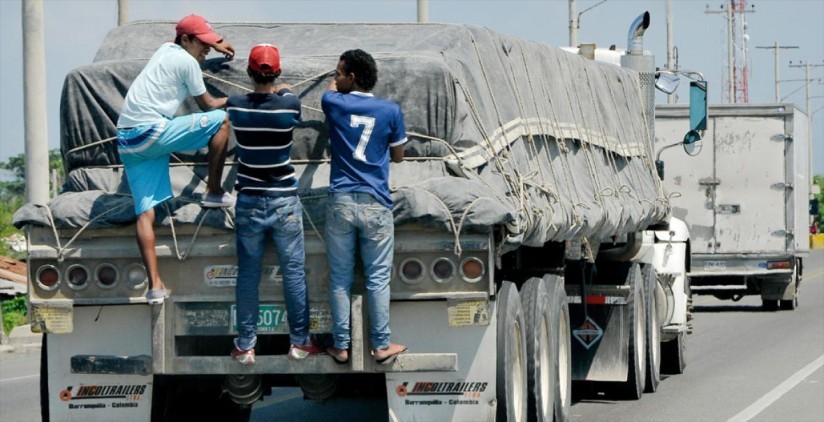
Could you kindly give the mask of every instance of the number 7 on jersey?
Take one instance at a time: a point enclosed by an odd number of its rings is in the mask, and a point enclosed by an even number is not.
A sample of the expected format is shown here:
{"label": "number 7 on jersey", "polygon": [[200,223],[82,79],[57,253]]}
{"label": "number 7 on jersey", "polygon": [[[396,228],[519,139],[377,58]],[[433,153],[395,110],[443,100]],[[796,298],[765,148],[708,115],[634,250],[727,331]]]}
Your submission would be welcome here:
{"label": "number 7 on jersey", "polygon": [[350,126],[353,127],[364,126],[364,129],[361,135],[357,146],[353,154],[353,158],[366,163],[365,151],[375,124],[375,118],[366,116],[351,115]]}

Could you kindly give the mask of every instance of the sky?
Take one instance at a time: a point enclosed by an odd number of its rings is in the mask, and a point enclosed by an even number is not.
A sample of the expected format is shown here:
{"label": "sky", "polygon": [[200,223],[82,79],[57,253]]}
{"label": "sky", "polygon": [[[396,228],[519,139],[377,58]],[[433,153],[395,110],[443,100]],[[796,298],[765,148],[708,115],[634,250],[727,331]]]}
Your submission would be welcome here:
{"label": "sky", "polygon": [[[800,47],[780,51],[780,93],[800,108],[805,109],[804,68],[791,67],[790,63],[824,64],[824,0],[747,0],[747,9],[756,11],[746,15],[748,37],[749,98],[751,103],[775,101],[774,50],[754,48],[775,44]],[[417,18],[417,0],[351,1],[347,0],[233,1],[205,0],[130,0],[128,4],[128,21],[152,19],[177,20],[190,13],[199,14],[214,22],[238,21],[259,22],[415,22]],[[47,88],[47,122],[49,149],[59,148],[59,104],[63,81],[67,73],[74,68],[91,63],[98,47],[110,29],[117,25],[117,0],[44,0],[43,9]],[[485,26],[498,32],[555,46],[566,46],[569,42],[568,19],[569,0],[520,1],[516,0],[428,0],[428,20],[432,23],[461,23]],[[710,104],[723,102],[726,47],[726,21],[723,14],[705,12],[719,10],[724,0],[674,0],[673,39],[679,51],[679,68],[701,71],[708,82]],[[0,162],[24,152],[22,22],[22,0],[0,0],[0,155]],[[626,47],[628,28],[635,17],[648,10],[651,15],[651,24],[644,37],[644,49],[654,53],[656,67],[666,67],[666,1],[606,0],[577,0],[578,12],[596,6],[580,15],[579,43],[593,43],[602,48],[615,43],[619,48]],[[824,66],[811,67],[810,77],[817,79],[810,88],[813,129],[813,168],[816,175],[824,172]],[[679,90],[680,103],[688,102],[687,82],[682,80]],[[665,97],[659,93],[656,101],[665,102]]]}

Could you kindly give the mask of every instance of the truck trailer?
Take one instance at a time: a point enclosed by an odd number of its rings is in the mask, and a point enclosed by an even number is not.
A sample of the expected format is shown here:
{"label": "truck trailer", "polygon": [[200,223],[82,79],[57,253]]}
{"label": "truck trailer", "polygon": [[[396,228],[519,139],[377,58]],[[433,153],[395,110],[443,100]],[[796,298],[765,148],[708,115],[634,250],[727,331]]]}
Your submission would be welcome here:
{"label": "truck trailer", "polygon": [[[391,167],[390,183],[395,204],[395,254],[391,284],[392,337],[410,348],[391,365],[377,365],[369,355],[362,269],[357,268],[352,304],[352,347],[349,364],[341,365],[322,355],[295,362],[287,358],[288,337],[280,271],[274,251],[267,252],[262,280],[256,364],[244,366],[229,357],[235,328],[236,257],[232,210],[206,210],[199,206],[207,170],[204,150],[173,155],[171,173],[175,196],[156,208],[156,247],[160,271],[171,294],[160,307],[146,304],[147,277],[134,236],[133,204],[113,140],[118,113],[127,90],[156,47],[174,33],[174,21],[138,21],[111,30],[91,64],[71,71],[65,81],[61,103],[61,147],[68,183],[48,205],[26,204],[15,216],[15,225],[27,228],[30,313],[33,329],[44,333],[41,370],[41,407],[44,420],[248,420],[252,405],[275,386],[300,386],[306,398],[325,401],[345,386],[386,395],[389,420],[569,420],[572,381],[597,383],[618,396],[633,399],[657,388],[662,368],[678,374],[684,369],[685,336],[688,330],[689,290],[686,274],[690,233],[673,218],[653,161],[653,57],[643,53],[642,36],[650,20],[645,12],[630,27],[625,66],[615,66],[475,26],[442,24],[331,24],[213,23],[214,29],[233,43],[238,53],[235,60],[209,59],[203,66],[207,87],[214,96],[249,92],[245,58],[253,45],[269,41],[280,48],[284,72],[279,81],[293,85],[303,103],[303,122],[295,131],[291,164],[296,168],[304,210],[306,273],[311,309],[311,332],[320,335],[330,332],[329,275],[322,235],[329,182],[329,144],[319,100],[342,51],[360,47],[375,56],[380,74],[374,94],[400,103],[407,125],[406,160]],[[223,186],[230,191],[237,170],[230,154]],[[197,110],[192,100],[179,113]]]}
{"label": "truck trailer", "polygon": [[[672,200],[674,216],[687,222],[692,239],[691,246],[691,287],[694,294],[712,295],[720,299],[737,301],[747,295],[760,295],[765,310],[787,309],[791,310],[797,307],[804,260],[808,255],[809,204],[811,183],[810,164],[811,151],[807,116],[790,103],[710,105],[702,153],[696,157],[668,163],[664,185],[667,189],[681,194]],[[682,105],[658,105],[656,109],[656,143],[666,143],[680,136],[679,129],[688,118],[688,109]]]}

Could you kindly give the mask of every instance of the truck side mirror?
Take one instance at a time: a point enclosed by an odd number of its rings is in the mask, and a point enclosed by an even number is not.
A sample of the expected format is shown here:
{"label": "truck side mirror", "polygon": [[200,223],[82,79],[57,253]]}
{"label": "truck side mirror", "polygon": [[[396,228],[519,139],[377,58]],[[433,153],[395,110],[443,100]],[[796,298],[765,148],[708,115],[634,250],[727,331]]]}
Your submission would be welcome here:
{"label": "truck side mirror", "polygon": [[685,136],[683,142],[685,152],[691,156],[699,155],[702,147],[701,137],[701,131],[706,130],[707,124],[708,107],[707,98],[707,81],[690,81],[690,129]]}
{"label": "truck side mirror", "polygon": [[669,95],[673,93],[677,88],[679,86],[680,80],[679,76],[673,73],[659,71],[655,73],[655,87],[659,90]]}
{"label": "truck side mirror", "polygon": [[809,202],[809,214],[812,215],[818,215],[819,213],[819,203],[817,199],[810,199]]}

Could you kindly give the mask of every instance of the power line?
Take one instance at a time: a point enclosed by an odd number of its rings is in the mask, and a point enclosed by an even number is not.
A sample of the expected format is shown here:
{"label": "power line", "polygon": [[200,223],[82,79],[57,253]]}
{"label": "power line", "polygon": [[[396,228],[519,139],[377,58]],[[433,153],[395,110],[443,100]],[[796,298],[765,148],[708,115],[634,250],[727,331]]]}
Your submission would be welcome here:
{"label": "power line", "polygon": [[775,80],[775,101],[780,103],[780,88],[779,67],[779,63],[780,49],[796,49],[800,47],[796,46],[780,46],[776,40],[773,46],[756,46],[757,49],[774,49],[774,58],[775,66],[774,70]]}

